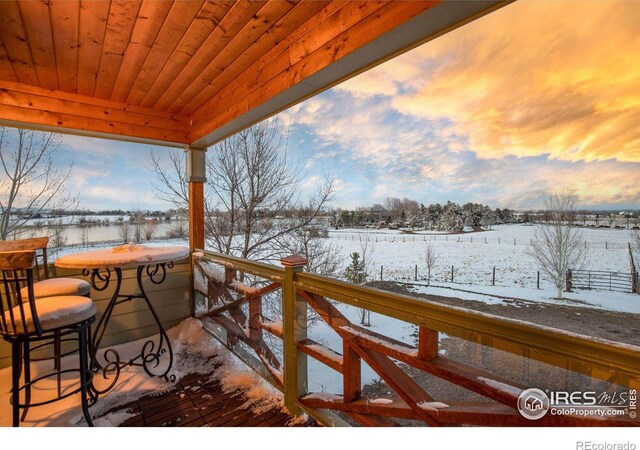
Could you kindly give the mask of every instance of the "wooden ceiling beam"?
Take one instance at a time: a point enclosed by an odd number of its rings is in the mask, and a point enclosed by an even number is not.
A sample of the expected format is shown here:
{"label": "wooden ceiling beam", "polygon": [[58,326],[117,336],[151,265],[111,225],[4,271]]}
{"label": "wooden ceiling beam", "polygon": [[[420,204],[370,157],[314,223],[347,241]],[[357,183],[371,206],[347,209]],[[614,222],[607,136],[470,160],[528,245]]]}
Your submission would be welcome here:
{"label": "wooden ceiling beam", "polygon": [[7,53],[3,43],[0,38],[0,80],[5,80],[15,82],[19,81],[18,80],[12,64]]}
{"label": "wooden ceiling beam", "polygon": [[81,0],[80,7],[79,35],[85,37],[78,50],[78,76],[77,93],[86,96],[93,96],[95,91],[102,50],[110,8],[110,2],[107,0]]}
{"label": "wooden ceiling beam", "polygon": [[[245,71],[262,58],[287,37],[296,32],[331,2],[328,1],[308,0],[300,3],[263,34],[239,56],[228,64],[227,68],[220,64],[202,78],[202,87],[196,91],[196,95],[190,100],[181,97],[181,104],[185,106],[177,112],[185,114],[190,114],[197,109],[225,86],[237,78],[243,75]],[[296,30],[292,34],[291,29]]]}
{"label": "wooden ceiling beam", "polygon": [[26,32],[29,45],[34,62],[38,80],[41,86],[48,89],[57,89],[59,88],[53,37],[53,33],[50,19],[49,6],[47,3],[38,1],[31,1],[29,2],[20,2],[19,6]]}
{"label": "wooden ceiling beam", "polygon": [[142,102],[165,65],[169,64],[171,56],[186,32],[192,26],[203,6],[200,2],[191,1],[173,2],[166,20],[168,25],[163,27],[158,34],[144,64],[144,70],[140,71],[126,99],[126,103],[147,106],[154,106]]}
{"label": "wooden ceiling beam", "polygon": [[[177,74],[181,73],[204,43],[218,26],[234,4],[234,1],[218,1],[214,2],[206,1],[198,12],[188,29],[184,33],[179,42],[170,54],[166,63],[157,70],[153,70],[154,78],[148,76],[149,82],[146,93],[140,93],[130,96],[130,100],[140,105],[149,107],[153,106],[162,95],[175,80]],[[150,72],[147,67],[144,72]]]}
{"label": "wooden ceiling beam", "polygon": [[110,99],[121,65],[126,50],[130,42],[132,30],[138,16],[141,5],[141,0],[133,0],[124,2],[111,2],[103,44],[99,68],[97,75],[96,86],[94,95],[99,98],[106,99]]}
{"label": "wooden ceiling beam", "polygon": [[[79,17],[79,2],[74,1],[70,2],[51,2],[49,6],[52,28],[56,64],[59,89],[66,92],[77,92],[78,60],[78,45]],[[33,45],[31,45],[33,53]]]}
{"label": "wooden ceiling beam", "polygon": [[[217,75],[230,68],[236,59],[250,47],[256,44],[264,34],[276,24],[284,16],[296,6],[293,2],[268,2],[258,13],[253,16],[217,54],[195,78],[189,84],[185,90],[172,101],[168,99],[165,104],[159,101],[160,108],[179,113],[185,105],[194,97],[198,95]],[[293,29],[293,24],[288,24],[289,29]]]}
{"label": "wooden ceiling beam", "polygon": [[190,143],[190,119],[185,116],[155,111],[150,109],[58,91],[43,89],[18,83],[0,82],[0,124],[58,131],[67,133],[152,143],[169,146],[180,147]]}
{"label": "wooden ceiling beam", "polygon": [[162,110],[162,105],[168,106],[174,99],[187,89],[192,81],[203,71],[211,60],[217,56],[221,49],[225,47],[242,28],[264,5],[264,1],[250,3],[245,1],[241,1],[234,4],[231,10],[224,17],[207,39],[195,53],[187,65],[178,74],[174,74],[174,77],[169,86],[162,92],[157,100],[151,103],[152,98],[145,98],[142,105]]}
{"label": "wooden ceiling beam", "polygon": [[124,55],[116,80],[111,98],[114,101],[121,102],[125,101],[137,76],[140,72],[170,10],[171,3],[155,1],[147,1],[142,3],[138,16],[133,28],[130,41],[126,48]]}
{"label": "wooden ceiling beam", "polygon": [[14,71],[19,82],[34,85],[38,85],[38,79],[35,67],[32,58],[18,2],[9,0],[1,2],[0,13],[0,39],[2,40],[8,59],[13,64]]}

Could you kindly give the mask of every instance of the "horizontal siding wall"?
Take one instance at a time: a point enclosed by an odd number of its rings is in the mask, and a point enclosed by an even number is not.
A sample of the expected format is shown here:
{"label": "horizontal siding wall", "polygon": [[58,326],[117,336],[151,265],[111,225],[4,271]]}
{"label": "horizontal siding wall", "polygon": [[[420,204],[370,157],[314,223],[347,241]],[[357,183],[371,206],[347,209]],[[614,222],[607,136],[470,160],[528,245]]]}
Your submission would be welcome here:
{"label": "horizontal siding wall", "polygon": [[[188,259],[175,264],[172,269],[167,269],[167,277],[161,285],[154,285],[145,274],[143,278],[143,285],[148,296],[165,329],[169,329],[191,315],[192,309],[190,267]],[[156,334],[158,330],[152,315],[148,310],[143,299],[136,299],[116,305],[101,345],[102,348],[147,337]],[[109,287],[104,291],[100,292],[92,289],[91,296],[98,309],[98,320],[104,311],[115,289],[115,275],[112,271],[112,277]],[[138,294],[136,275],[136,269],[123,270],[123,280],[120,292],[124,294]],[[11,353],[10,346],[6,341],[0,340],[0,368],[9,366],[11,362]],[[84,279],[90,282],[90,277],[83,277],[79,270],[57,269],[56,275],[60,277],[72,277]]]}

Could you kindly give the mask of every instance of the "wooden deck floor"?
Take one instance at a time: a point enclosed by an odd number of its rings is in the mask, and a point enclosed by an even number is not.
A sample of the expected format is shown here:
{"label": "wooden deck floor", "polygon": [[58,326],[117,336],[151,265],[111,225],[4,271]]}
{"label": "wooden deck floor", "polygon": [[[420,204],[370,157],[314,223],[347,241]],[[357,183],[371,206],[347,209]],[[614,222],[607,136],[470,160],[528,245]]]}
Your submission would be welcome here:
{"label": "wooden deck floor", "polygon": [[247,399],[242,391],[224,392],[218,381],[210,381],[210,375],[202,375],[196,374],[187,376],[178,382],[176,389],[164,394],[147,396],[125,405],[113,409],[108,412],[128,412],[136,415],[127,420],[120,426],[129,427],[157,427],[161,426],[178,427],[184,426],[191,427],[264,427],[309,426],[313,424],[291,424],[292,418],[287,414],[281,411],[277,405],[258,414],[252,411],[251,407],[247,407]]}

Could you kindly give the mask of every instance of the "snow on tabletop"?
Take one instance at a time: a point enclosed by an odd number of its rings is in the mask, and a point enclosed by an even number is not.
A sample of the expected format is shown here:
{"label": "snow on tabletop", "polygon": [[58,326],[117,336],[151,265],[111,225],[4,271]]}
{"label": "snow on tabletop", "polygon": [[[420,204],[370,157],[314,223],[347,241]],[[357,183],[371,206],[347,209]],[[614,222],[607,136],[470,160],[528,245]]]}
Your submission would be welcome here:
{"label": "snow on tabletop", "polygon": [[417,404],[418,407],[426,411],[434,412],[438,412],[438,410],[442,409],[447,408],[450,406],[446,404],[441,402],[428,402],[424,401]]}
{"label": "snow on tabletop", "polygon": [[132,246],[129,245],[95,250],[68,255],[58,258],[55,263],[56,266],[62,268],[103,268],[126,267],[133,267],[144,264],[154,264],[178,260],[188,256],[190,251],[187,247],[175,246],[146,246],[138,245]]}
{"label": "snow on tabletop", "polygon": [[[178,380],[188,374],[195,373],[205,374],[212,373],[212,377],[220,380],[226,390],[240,389],[245,390],[250,405],[257,411],[275,405],[283,405],[282,395],[250,369],[217,343],[215,339],[202,329],[202,322],[196,319],[188,318],[175,327],[167,330],[174,353],[174,363],[170,374],[174,374]],[[175,388],[174,384],[163,379],[148,377],[142,368],[129,366],[122,369],[120,378],[114,389],[99,399],[97,403],[90,408],[96,426],[117,426],[131,417],[131,411],[123,410],[105,415],[106,411],[148,395],[160,395]],[[74,395],[65,399],[43,406],[31,408],[25,421],[20,426],[86,426],[80,407],[79,395]],[[11,426],[11,410],[9,403],[11,379],[11,367],[0,370],[0,404],[5,405],[0,410],[0,426]],[[112,347],[125,359],[137,353],[148,338]],[[43,388],[34,390],[34,401],[38,401],[38,393],[46,392],[47,397],[55,388],[55,376],[38,383]],[[50,361],[38,361],[32,363],[32,378],[50,371]],[[77,378],[74,373],[63,376],[63,389],[77,385]],[[74,365],[77,355],[72,355],[62,359],[63,366]],[[214,370],[218,363],[222,366]]]}

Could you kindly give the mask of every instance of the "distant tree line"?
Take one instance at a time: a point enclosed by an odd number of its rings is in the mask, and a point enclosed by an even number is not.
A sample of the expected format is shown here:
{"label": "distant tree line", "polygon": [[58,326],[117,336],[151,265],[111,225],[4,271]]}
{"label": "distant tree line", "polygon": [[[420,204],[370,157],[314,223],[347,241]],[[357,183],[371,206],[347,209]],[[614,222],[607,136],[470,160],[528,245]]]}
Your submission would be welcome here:
{"label": "distant tree line", "polygon": [[393,229],[404,228],[414,229],[419,228],[442,231],[461,231],[466,227],[477,229],[497,224],[518,222],[514,210],[506,208],[502,209],[498,208],[494,209],[486,205],[469,202],[461,205],[450,201],[444,204],[436,203],[427,205],[407,198],[402,199],[389,197],[385,200],[384,204],[375,204],[370,207],[362,207],[351,210],[336,209],[331,223],[335,228],[365,226],[376,228],[389,228]]}

